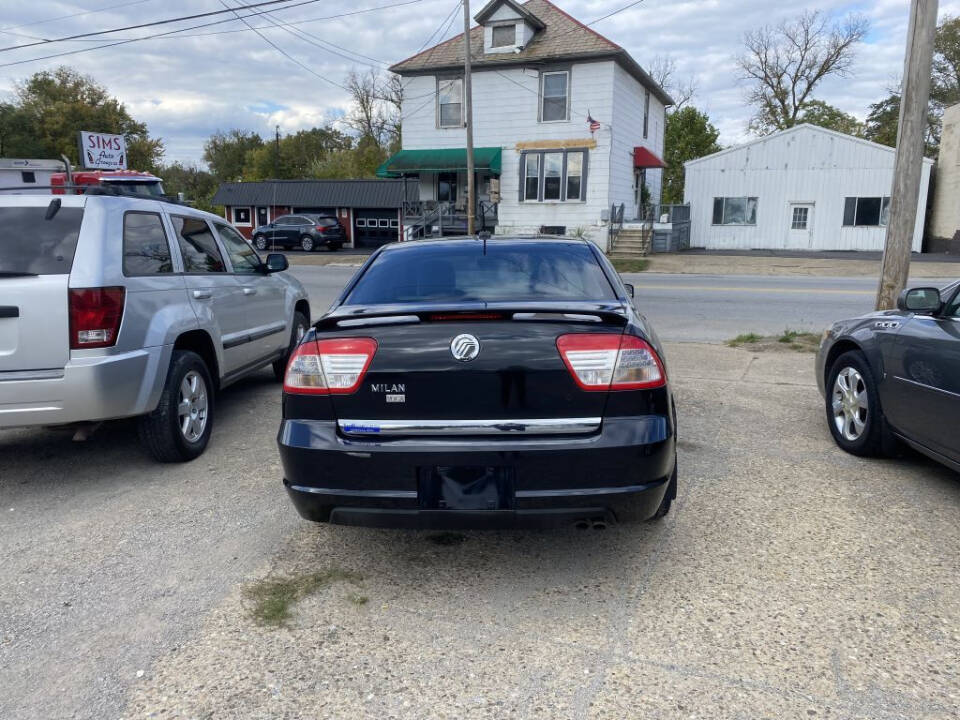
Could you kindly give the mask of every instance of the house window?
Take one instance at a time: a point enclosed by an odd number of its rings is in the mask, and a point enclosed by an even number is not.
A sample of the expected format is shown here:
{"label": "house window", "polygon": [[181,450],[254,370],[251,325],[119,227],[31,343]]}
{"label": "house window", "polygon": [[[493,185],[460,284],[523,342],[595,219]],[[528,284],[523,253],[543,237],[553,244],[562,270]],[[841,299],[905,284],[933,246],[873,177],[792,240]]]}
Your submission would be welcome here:
{"label": "house window", "polygon": [[463,82],[461,78],[449,78],[445,79],[438,79],[438,123],[441,128],[463,126],[463,116],[462,112],[463,102]]}
{"label": "house window", "polygon": [[566,197],[567,200],[583,200],[582,191],[583,159],[583,152],[567,152]]}
{"label": "house window", "polygon": [[883,227],[888,223],[890,197],[846,197],[844,209],[843,226]]}
{"label": "house window", "polygon": [[493,48],[514,46],[516,43],[516,25],[513,24],[509,25],[495,26],[492,28],[491,47],[495,47]]}
{"label": "house window", "polygon": [[756,225],[756,221],[758,198],[754,197],[715,197],[713,208],[713,225]]}
{"label": "house window", "polygon": [[568,94],[569,74],[566,70],[557,72],[546,72],[541,75],[541,111],[540,116],[542,122],[566,121],[568,117]]}
{"label": "house window", "polygon": [[643,139],[648,139],[650,104],[650,91],[645,89],[644,105],[643,128]]}
{"label": "house window", "polygon": [[544,154],[544,168],[543,173],[544,177],[543,200],[561,200],[561,192],[563,169],[563,153],[550,152]]}
{"label": "house window", "polygon": [[522,201],[581,201],[585,198],[587,153],[581,149],[568,151],[545,151],[524,153],[521,158],[521,175],[523,179],[520,196]]}
{"label": "house window", "polygon": [[792,209],[791,230],[806,230],[808,226],[809,207],[795,207]]}
{"label": "house window", "polygon": [[240,225],[250,225],[250,208],[246,207],[234,207],[232,210],[234,223]]}
{"label": "house window", "polygon": [[537,153],[532,153],[525,156],[524,190],[523,199],[537,201],[539,196],[539,167],[541,154]]}

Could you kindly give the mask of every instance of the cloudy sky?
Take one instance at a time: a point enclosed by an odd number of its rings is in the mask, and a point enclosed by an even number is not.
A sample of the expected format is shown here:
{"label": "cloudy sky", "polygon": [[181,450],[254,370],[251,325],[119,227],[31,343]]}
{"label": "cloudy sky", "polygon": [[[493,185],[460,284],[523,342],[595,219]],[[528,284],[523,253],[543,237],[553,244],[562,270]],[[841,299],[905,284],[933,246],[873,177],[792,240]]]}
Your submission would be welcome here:
{"label": "cloudy sky", "polygon": [[[167,161],[200,162],[204,140],[216,129],[243,128],[270,135],[278,123],[284,133],[337,120],[349,106],[346,92],[336,86],[352,68],[385,67],[418,51],[448,16],[454,21],[430,43],[453,36],[462,26],[462,12],[451,17],[457,0],[296,0],[262,9],[271,11],[249,19],[266,40],[231,15],[216,15],[183,22],[13,50],[10,46],[224,9],[221,0],[36,0],[0,0],[0,96],[9,96],[16,82],[35,72],[66,64],[94,77],[125,103],[135,118],[147,122],[152,134],[164,138]],[[909,0],[774,2],[770,0],[645,0],[634,7],[596,24],[594,28],[626,48],[644,66],[656,56],[669,56],[676,62],[678,78],[694,78],[699,89],[693,103],[708,113],[726,145],[742,141],[750,114],[734,63],[744,31],[794,16],[804,8],[817,9],[840,18],[851,12],[863,13],[871,23],[870,34],[860,47],[851,77],[825,82],[817,96],[862,119],[870,103],[880,99],[901,75]],[[626,5],[628,0],[555,0],[557,5],[585,23]],[[960,15],[960,0],[940,0],[940,15]],[[268,39],[309,69],[303,69],[267,43]],[[42,56],[79,50],[84,52],[46,59]],[[295,24],[295,31],[275,26],[273,22]],[[142,41],[124,42],[161,33],[169,34]],[[474,14],[484,5],[480,0],[472,0]],[[224,0],[234,6],[254,0]]]}

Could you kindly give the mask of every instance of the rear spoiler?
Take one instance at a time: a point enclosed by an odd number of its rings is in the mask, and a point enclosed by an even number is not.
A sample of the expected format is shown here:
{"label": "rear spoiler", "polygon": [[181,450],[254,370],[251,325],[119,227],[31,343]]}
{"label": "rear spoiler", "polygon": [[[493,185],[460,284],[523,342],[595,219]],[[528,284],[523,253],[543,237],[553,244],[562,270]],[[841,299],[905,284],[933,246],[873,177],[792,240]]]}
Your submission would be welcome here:
{"label": "rear spoiler", "polygon": [[364,306],[340,306],[317,321],[314,326],[319,330],[341,329],[431,322],[503,320],[569,323],[600,323],[624,327],[627,323],[628,315],[625,307],[617,303],[559,302],[533,303],[493,303],[471,302],[454,304],[440,304],[426,308],[421,304],[378,305]]}

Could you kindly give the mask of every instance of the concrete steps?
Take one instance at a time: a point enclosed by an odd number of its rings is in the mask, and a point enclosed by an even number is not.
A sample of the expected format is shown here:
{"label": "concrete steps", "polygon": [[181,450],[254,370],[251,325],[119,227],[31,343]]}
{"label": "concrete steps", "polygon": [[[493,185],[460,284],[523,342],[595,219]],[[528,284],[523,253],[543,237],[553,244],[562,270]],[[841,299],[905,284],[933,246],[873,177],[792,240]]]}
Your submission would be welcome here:
{"label": "concrete steps", "polygon": [[611,257],[632,258],[645,257],[651,253],[653,233],[652,229],[644,228],[640,229],[624,228],[613,243],[610,254]]}

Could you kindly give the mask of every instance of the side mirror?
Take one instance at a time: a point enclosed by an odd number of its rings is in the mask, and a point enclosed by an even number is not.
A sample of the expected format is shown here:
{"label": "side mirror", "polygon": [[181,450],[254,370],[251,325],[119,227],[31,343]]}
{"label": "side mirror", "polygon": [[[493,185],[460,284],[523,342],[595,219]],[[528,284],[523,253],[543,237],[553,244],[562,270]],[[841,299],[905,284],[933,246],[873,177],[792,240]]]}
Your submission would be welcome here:
{"label": "side mirror", "polygon": [[265,266],[267,273],[273,273],[285,271],[289,268],[289,263],[285,255],[278,253],[271,253],[267,255]]}
{"label": "side mirror", "polygon": [[941,310],[942,302],[938,288],[924,287],[926,288],[912,288],[904,290],[900,295],[898,299],[897,306],[899,310],[921,314],[935,314]]}
{"label": "side mirror", "polygon": [[630,297],[633,298],[635,297],[635,286],[630,283],[623,283]]}

